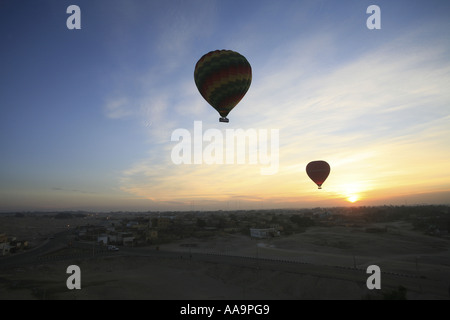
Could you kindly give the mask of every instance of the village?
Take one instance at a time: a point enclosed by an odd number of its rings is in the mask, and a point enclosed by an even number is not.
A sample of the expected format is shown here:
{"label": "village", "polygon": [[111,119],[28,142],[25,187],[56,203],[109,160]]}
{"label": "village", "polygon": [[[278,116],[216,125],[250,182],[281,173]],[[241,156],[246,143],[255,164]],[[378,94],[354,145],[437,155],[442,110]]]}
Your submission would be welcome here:
{"label": "village", "polygon": [[76,241],[94,243],[116,250],[122,246],[136,247],[149,246],[156,246],[188,238],[206,239],[227,234],[241,234],[253,238],[268,238],[281,237],[304,232],[309,228],[315,226],[328,227],[341,226],[349,228],[361,228],[370,233],[380,233],[387,232],[387,227],[373,226],[373,223],[396,221],[400,220],[410,222],[415,229],[432,236],[448,238],[450,226],[449,206],[425,206],[340,207],[330,208],[256,210],[216,211],[154,212],[118,212],[100,213],[78,212],[36,213],[16,213],[0,214],[2,223],[0,233],[0,252],[2,256],[24,252],[52,238],[56,232],[67,231],[72,235],[66,246],[70,246]]}

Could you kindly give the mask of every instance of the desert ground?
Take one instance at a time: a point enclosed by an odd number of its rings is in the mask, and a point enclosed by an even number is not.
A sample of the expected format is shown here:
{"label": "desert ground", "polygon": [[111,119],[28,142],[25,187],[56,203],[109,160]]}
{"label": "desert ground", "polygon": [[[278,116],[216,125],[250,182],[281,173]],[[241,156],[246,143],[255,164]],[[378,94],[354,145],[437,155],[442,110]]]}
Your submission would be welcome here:
{"label": "desert ground", "polygon": [[[388,226],[388,231],[384,233],[367,233],[363,228],[331,227],[312,227],[303,233],[267,239],[252,239],[246,235],[230,234],[202,240],[193,238],[159,246],[158,252],[152,247],[121,249],[116,255],[85,258],[71,258],[54,261],[40,261],[11,269],[2,269],[0,259],[0,299],[115,299],[194,300],[198,299],[219,300],[237,299],[242,300],[349,299],[383,299],[400,287],[406,288],[406,298],[411,300],[422,299],[440,300],[450,298],[450,243],[448,239],[428,236],[413,230],[410,224],[403,222],[393,222],[386,224],[375,224],[376,228]],[[81,290],[68,290],[66,268],[74,263],[81,268]],[[378,265],[381,270],[381,289],[368,290],[366,281],[369,276],[366,271],[368,265]]]}

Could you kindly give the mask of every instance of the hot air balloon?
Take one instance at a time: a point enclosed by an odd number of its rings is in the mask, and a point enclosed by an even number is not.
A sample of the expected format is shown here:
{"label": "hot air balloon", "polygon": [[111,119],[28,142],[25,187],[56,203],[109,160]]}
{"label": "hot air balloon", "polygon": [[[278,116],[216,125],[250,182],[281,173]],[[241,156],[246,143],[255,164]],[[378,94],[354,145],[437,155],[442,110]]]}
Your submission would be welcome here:
{"label": "hot air balloon", "polygon": [[321,160],[316,160],[318,161],[313,161],[309,163],[306,167],[306,171],[309,177],[317,184],[319,189],[321,189],[321,187],[324,182],[327,178],[330,172],[330,168],[329,164],[325,161]]}
{"label": "hot air balloon", "polygon": [[246,58],[239,53],[229,50],[216,50],[203,55],[196,64],[194,72],[194,79],[197,87],[200,93],[203,97],[213,108],[217,110],[221,117],[219,122],[229,122],[227,116],[232,109],[239,103],[249,89],[252,78],[252,70],[250,65]]}

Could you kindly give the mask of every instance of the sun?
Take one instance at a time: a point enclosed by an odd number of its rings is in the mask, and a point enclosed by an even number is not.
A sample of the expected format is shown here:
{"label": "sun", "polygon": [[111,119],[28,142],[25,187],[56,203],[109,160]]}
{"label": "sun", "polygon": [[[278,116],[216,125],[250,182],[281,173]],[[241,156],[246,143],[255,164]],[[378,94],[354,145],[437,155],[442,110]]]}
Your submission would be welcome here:
{"label": "sun", "polygon": [[359,200],[359,197],[356,195],[351,195],[347,197],[347,201],[348,201],[352,203],[353,203]]}
{"label": "sun", "polygon": [[367,189],[367,186],[362,183],[363,182],[358,181],[354,182],[342,184],[337,186],[337,190],[339,190],[338,194],[341,199],[350,203],[354,203],[360,201],[360,200],[365,197],[363,196]]}

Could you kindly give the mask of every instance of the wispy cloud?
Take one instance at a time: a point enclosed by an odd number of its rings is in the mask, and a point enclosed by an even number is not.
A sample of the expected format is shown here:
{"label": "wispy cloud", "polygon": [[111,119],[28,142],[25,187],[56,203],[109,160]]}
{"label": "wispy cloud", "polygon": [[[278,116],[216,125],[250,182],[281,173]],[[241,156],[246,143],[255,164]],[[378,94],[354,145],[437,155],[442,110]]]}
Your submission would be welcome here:
{"label": "wispy cloud", "polygon": [[[401,52],[397,54],[398,45],[394,42],[374,52],[365,54],[355,61],[336,66],[332,71],[315,74],[312,65],[321,63],[313,58],[316,51],[333,42],[327,35],[320,39],[315,38],[311,44],[301,44],[301,48],[310,48],[307,52],[292,47],[290,52],[303,52],[303,58],[297,59],[294,54],[272,66],[268,63],[265,67],[264,77],[261,71],[255,72],[255,80],[249,93],[242,103],[242,107],[233,112],[234,120],[244,127],[280,128],[280,171],[276,176],[265,177],[259,176],[259,167],[232,165],[173,165],[169,159],[158,163],[150,161],[142,163],[125,172],[122,190],[157,201],[200,199],[229,199],[240,196],[250,199],[283,198],[287,201],[296,196],[312,194],[310,200],[314,199],[312,183],[303,171],[308,161],[323,157],[332,163],[332,174],[326,184],[331,197],[345,197],[345,192],[369,192],[374,189],[382,189],[394,184],[412,187],[417,193],[423,184],[434,182],[444,183],[448,176],[438,178],[438,171],[443,169],[447,155],[441,155],[431,168],[427,164],[444,145],[443,137],[449,136],[448,122],[446,105],[450,99],[445,89],[448,85],[450,65],[441,59],[443,51],[439,46],[419,49],[414,55],[406,56]],[[169,142],[159,150],[169,155]],[[408,170],[401,164],[410,157]],[[434,173],[436,181],[428,179],[431,169]]]}
{"label": "wispy cloud", "polygon": [[58,191],[74,193],[91,194],[97,194],[97,192],[89,191],[74,189],[69,189],[57,187],[55,187],[50,190]]}
{"label": "wispy cloud", "polygon": [[125,97],[121,97],[121,98],[110,100],[105,104],[104,110],[107,117],[113,119],[121,119],[129,116],[133,114],[134,114],[135,111],[130,103],[130,101]]}
{"label": "wispy cloud", "polygon": [[[444,192],[450,188],[448,175],[450,123],[450,41],[445,31],[450,26],[443,13],[444,4],[414,6],[386,3],[383,7],[383,28],[372,32],[365,27],[365,4],[352,5],[319,1],[243,1],[114,1],[107,6],[94,3],[85,8],[85,18],[79,44],[62,37],[76,47],[53,61],[54,55],[42,56],[42,64],[48,65],[48,75],[29,96],[6,95],[1,99],[6,107],[5,163],[2,201],[20,203],[26,197],[42,204],[88,202],[130,203],[182,206],[194,201],[202,201],[210,206],[215,202],[323,203],[326,199],[336,201],[357,192],[367,199],[389,194]],[[261,176],[262,164],[175,165],[169,156],[177,141],[171,141],[171,134],[177,127],[193,132],[194,121],[203,121],[203,132],[209,129],[234,129],[279,130],[279,169],[275,175]],[[195,63],[203,54],[216,49],[236,50],[247,57],[253,67],[253,82],[246,96],[229,115],[230,124],[219,123],[217,113],[199,94],[193,79]],[[320,193],[306,174],[305,167],[310,160],[326,159],[333,170]],[[13,41],[7,58],[22,65],[20,72],[24,79],[32,79],[38,61],[23,51],[21,46]],[[25,44],[37,53],[43,45],[55,54],[60,48],[59,33]],[[34,117],[43,116],[51,123],[60,124],[70,121],[65,134],[55,135],[53,125],[41,127]],[[66,64],[71,67],[65,80],[58,83],[58,66]],[[61,109],[60,99],[77,87],[77,93]],[[23,89],[22,76],[4,82]],[[38,104],[27,117],[16,112],[34,105]],[[16,29],[12,37],[22,38],[22,30]],[[98,176],[93,195],[87,194]],[[13,123],[24,119],[20,129]],[[105,119],[94,117],[99,110]]]}

